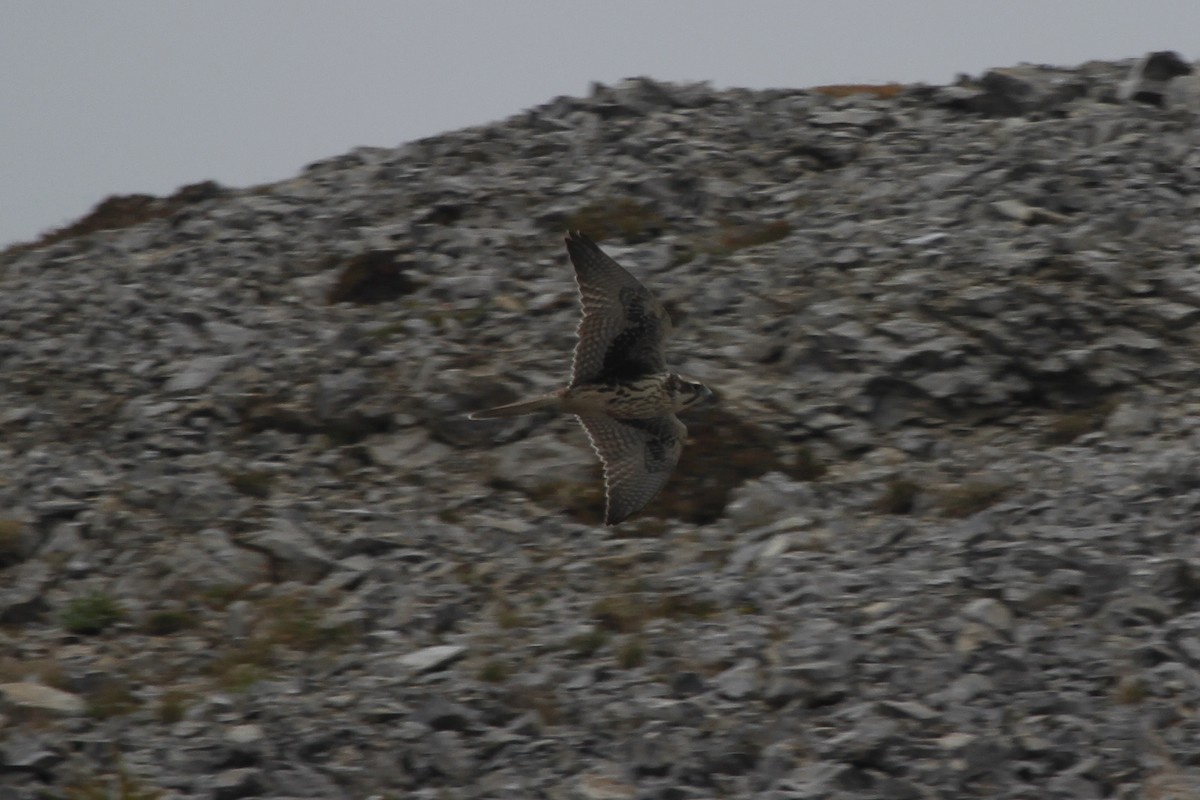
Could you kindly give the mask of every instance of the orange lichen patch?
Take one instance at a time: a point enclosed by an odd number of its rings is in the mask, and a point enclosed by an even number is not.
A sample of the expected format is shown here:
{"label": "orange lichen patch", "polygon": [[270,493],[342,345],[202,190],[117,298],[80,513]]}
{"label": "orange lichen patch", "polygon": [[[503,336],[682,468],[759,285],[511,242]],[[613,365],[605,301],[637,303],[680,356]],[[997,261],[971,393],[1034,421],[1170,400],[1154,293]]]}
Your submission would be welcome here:
{"label": "orange lichen patch", "polygon": [[1003,499],[1010,491],[1010,487],[1003,484],[988,482],[971,482],[960,486],[949,488],[941,493],[940,505],[943,516],[949,518],[965,518],[986,509]]}
{"label": "orange lichen patch", "polygon": [[629,198],[608,198],[599,202],[587,205],[566,217],[563,224],[566,229],[583,231],[597,241],[616,239],[631,244],[647,241],[659,235],[665,226],[663,218],[649,206]]}
{"label": "orange lichen patch", "polygon": [[864,84],[841,84],[812,87],[810,91],[832,97],[839,98],[855,95],[864,94],[880,99],[892,99],[899,95],[904,89],[904,85],[896,83],[889,83],[880,85]]}
{"label": "orange lichen patch", "polygon": [[1065,445],[1082,436],[1102,429],[1108,417],[1118,406],[1118,401],[1114,398],[1109,398],[1092,407],[1063,412],[1058,415],[1051,421],[1042,437],[1043,443],[1050,446]]}
{"label": "orange lichen patch", "polygon": [[730,227],[723,230],[720,239],[720,247],[727,251],[733,251],[777,241],[791,234],[791,225],[785,220],[776,220],[763,223]]}
{"label": "orange lichen patch", "polygon": [[146,194],[114,195],[104,199],[82,218],[63,227],[49,231],[33,242],[14,244],[4,252],[13,252],[34,249],[99,231],[122,229],[174,214],[185,206],[224,195],[227,191],[213,180],[184,186],[168,197],[162,198]]}

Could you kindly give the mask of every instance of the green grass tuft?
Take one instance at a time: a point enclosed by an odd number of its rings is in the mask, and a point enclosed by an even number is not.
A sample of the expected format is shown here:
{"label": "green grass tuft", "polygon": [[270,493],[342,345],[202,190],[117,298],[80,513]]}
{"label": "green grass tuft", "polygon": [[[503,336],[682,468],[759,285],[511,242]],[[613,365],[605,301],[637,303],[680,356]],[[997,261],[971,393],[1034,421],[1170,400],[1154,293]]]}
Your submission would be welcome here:
{"label": "green grass tuft", "polygon": [[108,594],[97,591],[69,602],[60,616],[60,622],[63,628],[72,633],[83,635],[97,635],[126,616],[124,609]]}
{"label": "green grass tuft", "polygon": [[65,800],[158,800],[164,795],[161,790],[146,787],[139,779],[132,775],[121,765],[119,756],[115,774],[92,777],[72,783],[64,788],[62,794],[48,793],[37,795],[50,800],[61,798]]}
{"label": "green grass tuft", "polygon": [[252,639],[237,646],[227,649],[205,670],[213,677],[222,689],[232,692],[243,692],[259,681],[267,678],[276,664],[274,650],[270,642],[263,639]]}
{"label": "green grass tuft", "polygon": [[165,724],[173,724],[180,721],[184,718],[190,698],[187,693],[177,690],[169,690],[163,694],[160,700],[158,710],[158,720]]}
{"label": "green grass tuft", "polygon": [[593,655],[608,643],[610,636],[608,632],[599,628],[593,628],[592,630],[571,637],[568,641],[569,648],[579,656],[587,657]]}
{"label": "green grass tuft", "polygon": [[351,632],[342,626],[333,626],[325,623],[320,611],[298,596],[274,598],[265,605],[264,611],[269,623],[266,637],[272,642],[299,650],[311,652],[321,648],[343,644],[351,638]]}
{"label": "green grass tuft", "polygon": [[503,683],[510,677],[510,669],[504,662],[497,660],[491,660],[483,665],[479,672],[479,679],[488,683]]}
{"label": "green grass tuft", "polygon": [[165,636],[196,627],[198,622],[195,616],[189,612],[181,610],[163,610],[151,613],[143,623],[143,631],[147,634],[153,636]]}
{"label": "green grass tuft", "polygon": [[89,716],[98,719],[106,719],[131,713],[141,706],[141,702],[132,692],[128,685],[119,679],[111,679],[102,682],[100,686],[88,696],[87,709]]}
{"label": "green grass tuft", "polygon": [[617,651],[617,662],[620,667],[624,669],[630,669],[638,667],[644,664],[645,660],[645,647],[642,641],[636,637],[630,637],[623,642]]}
{"label": "green grass tuft", "polygon": [[495,616],[496,623],[501,629],[508,630],[519,628],[526,627],[528,623],[522,615],[514,608],[507,604],[502,604],[497,610]]}

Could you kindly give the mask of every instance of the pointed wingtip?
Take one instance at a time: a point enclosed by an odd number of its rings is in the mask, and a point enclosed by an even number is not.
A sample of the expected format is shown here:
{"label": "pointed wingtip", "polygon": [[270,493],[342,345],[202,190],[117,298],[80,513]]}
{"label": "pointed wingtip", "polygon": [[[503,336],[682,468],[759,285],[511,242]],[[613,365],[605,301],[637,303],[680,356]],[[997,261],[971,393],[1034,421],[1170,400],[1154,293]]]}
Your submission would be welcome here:
{"label": "pointed wingtip", "polygon": [[[607,526],[615,526],[625,521],[636,513],[640,509],[623,509],[619,510],[613,506],[611,499],[606,503],[604,523]],[[606,495],[608,494],[606,485]]]}
{"label": "pointed wingtip", "polygon": [[567,243],[568,247],[573,244],[581,245],[594,246],[594,241],[580,230],[566,230],[563,240]]}

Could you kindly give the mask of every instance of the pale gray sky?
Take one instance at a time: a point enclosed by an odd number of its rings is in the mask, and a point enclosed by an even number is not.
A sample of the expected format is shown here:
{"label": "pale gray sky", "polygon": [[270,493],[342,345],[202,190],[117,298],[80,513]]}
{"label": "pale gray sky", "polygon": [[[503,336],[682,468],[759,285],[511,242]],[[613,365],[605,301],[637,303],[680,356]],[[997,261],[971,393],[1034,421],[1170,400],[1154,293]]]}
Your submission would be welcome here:
{"label": "pale gray sky", "polygon": [[852,82],[951,82],[957,73],[1027,62],[1072,65],[1088,60],[1129,58],[1157,49],[1177,49],[1188,61],[1199,56],[1200,1],[1182,0],[612,0],[585,3],[572,0],[222,0],[171,2],[164,0],[0,0],[0,247],[76,219],[107,195],[142,192],[165,195],[181,185],[209,179],[237,187],[290,177],[306,164],[363,145],[384,146],[501,118],[561,94],[584,95],[590,83],[643,74],[662,80],[710,80],[717,86],[796,87]]}

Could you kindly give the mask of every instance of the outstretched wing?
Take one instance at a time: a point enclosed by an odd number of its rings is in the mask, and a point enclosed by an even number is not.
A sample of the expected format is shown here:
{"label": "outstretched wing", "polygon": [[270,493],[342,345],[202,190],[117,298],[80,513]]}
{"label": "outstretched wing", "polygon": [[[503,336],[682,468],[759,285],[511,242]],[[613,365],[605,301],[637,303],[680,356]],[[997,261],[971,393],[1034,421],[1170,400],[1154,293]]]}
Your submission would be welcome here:
{"label": "outstretched wing", "polygon": [[581,232],[569,232],[566,237],[567,250],[575,270],[583,314],[577,332],[578,340],[574,355],[571,385],[624,382],[647,375],[666,371],[663,343],[671,322],[660,302],[633,276],[609,257],[589,238]]}
{"label": "outstretched wing", "polygon": [[605,524],[617,524],[646,506],[666,483],[679,459],[687,429],[673,414],[644,419],[620,420],[604,415],[580,415],[579,418],[603,464],[607,497]]}

